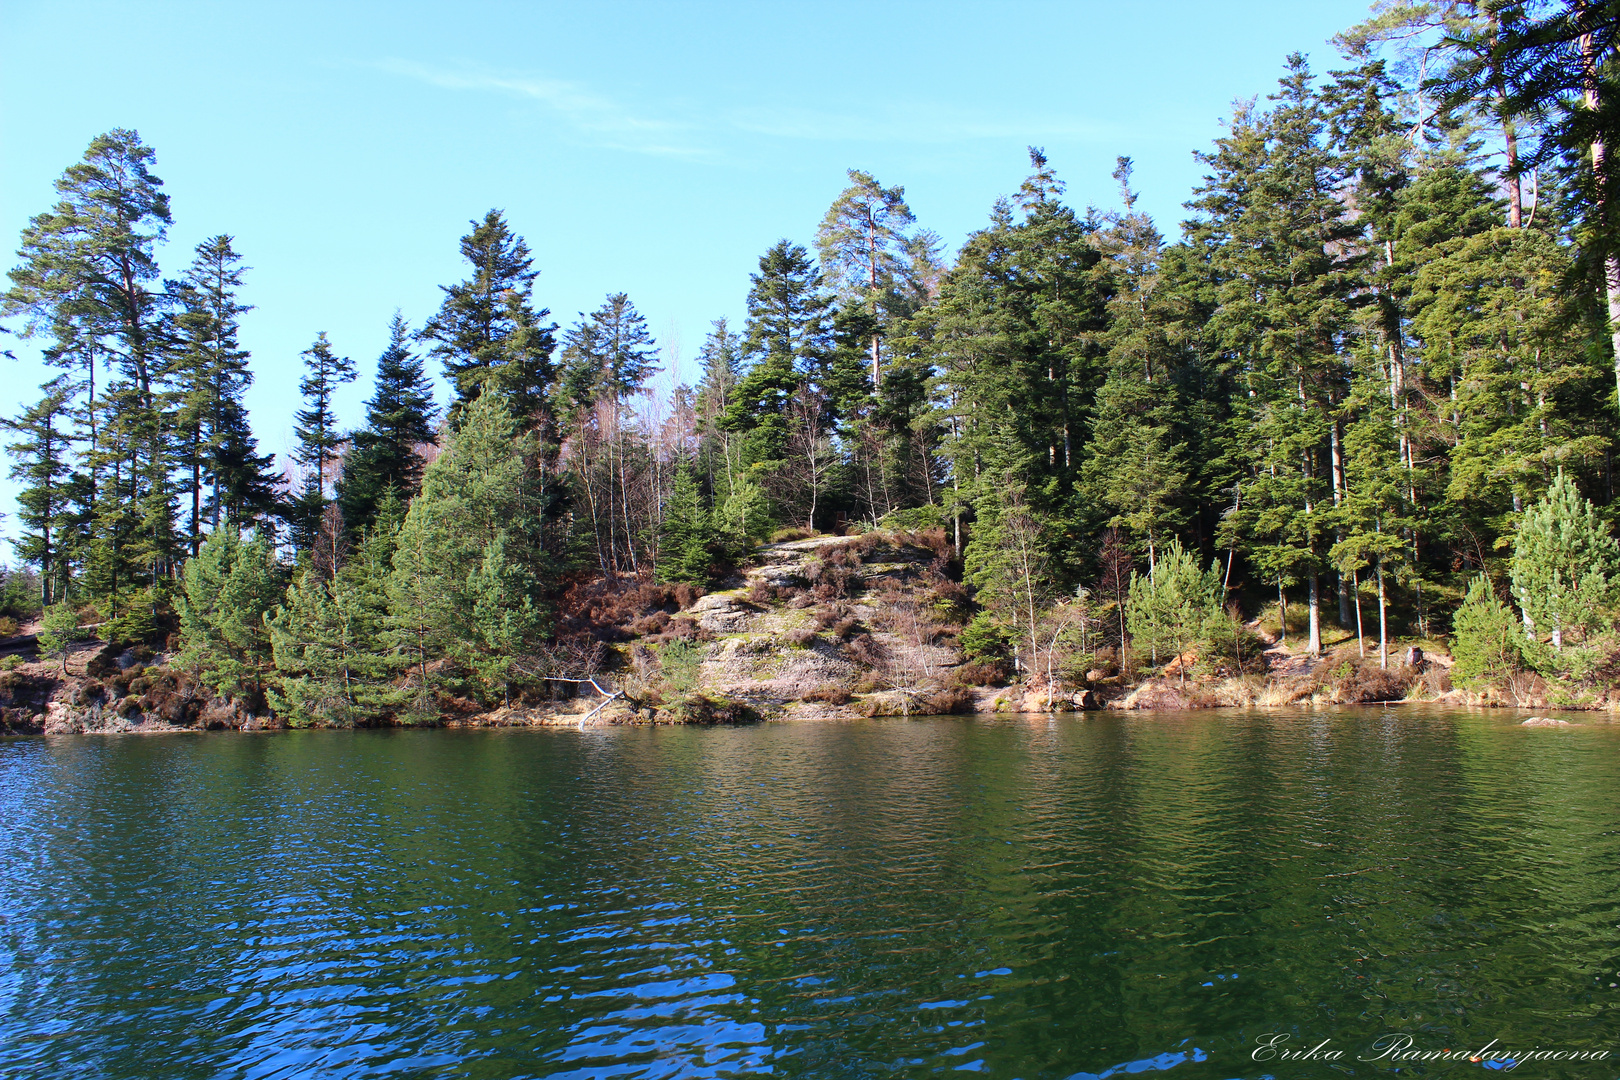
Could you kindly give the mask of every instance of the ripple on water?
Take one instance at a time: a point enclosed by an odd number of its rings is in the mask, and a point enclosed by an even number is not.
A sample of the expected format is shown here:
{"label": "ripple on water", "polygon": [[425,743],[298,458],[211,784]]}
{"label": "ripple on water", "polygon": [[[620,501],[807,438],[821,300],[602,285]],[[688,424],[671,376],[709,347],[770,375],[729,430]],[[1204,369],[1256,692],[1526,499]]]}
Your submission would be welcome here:
{"label": "ripple on water", "polygon": [[[1300,714],[974,719],[672,731],[295,733],[270,738],[12,739],[0,754],[0,1076],[499,1077],[917,1076],[956,1071],[1056,1080],[1166,1071],[1189,1077],[1261,1076],[1248,1050],[1267,1031],[1356,1046],[1387,1030],[1585,1047],[1616,1024],[1620,910],[1620,729],[1599,725],[1526,737],[1509,716],[1404,707]],[[1304,1064],[1288,1075],[1347,1075]]]}

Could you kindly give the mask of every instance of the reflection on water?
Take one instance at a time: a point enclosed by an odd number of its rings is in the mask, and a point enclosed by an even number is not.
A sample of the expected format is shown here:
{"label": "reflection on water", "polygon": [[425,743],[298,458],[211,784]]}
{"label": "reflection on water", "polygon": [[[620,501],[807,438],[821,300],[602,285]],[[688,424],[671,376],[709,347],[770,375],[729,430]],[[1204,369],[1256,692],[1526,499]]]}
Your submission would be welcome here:
{"label": "reflection on water", "polygon": [[[1009,1077],[1385,1075],[1389,1063],[1257,1064],[1249,1058],[1257,1036],[1282,1031],[1300,1048],[1331,1038],[1352,1059],[1382,1033],[1403,1030],[1433,1049],[1496,1039],[1513,1046],[1620,1047],[1620,725],[1525,731],[1510,714],[1397,709],[773,725],[748,729],[303,733],[256,736],[25,739],[0,745],[0,1077],[486,1077],[919,1076],[959,1070]],[[1535,1076],[1614,1076],[1620,1067],[1540,1066]]]}

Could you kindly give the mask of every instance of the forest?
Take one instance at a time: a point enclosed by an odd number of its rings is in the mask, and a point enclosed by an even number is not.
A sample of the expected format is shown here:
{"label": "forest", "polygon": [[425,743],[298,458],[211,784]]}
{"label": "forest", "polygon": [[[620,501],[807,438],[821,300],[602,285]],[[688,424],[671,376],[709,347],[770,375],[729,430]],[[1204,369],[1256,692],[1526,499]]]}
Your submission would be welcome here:
{"label": "forest", "polygon": [[[77,638],[146,645],[207,692],[303,723],[432,722],[455,700],[487,706],[549,697],[648,655],[675,688],[707,635],[679,614],[765,544],[831,535],[889,536],[932,557],[922,635],[960,648],[958,671],[928,672],[935,704],[952,681],[1072,689],[1106,678],[1246,678],[1268,639],[1310,658],[1340,647],[1360,667],[1396,665],[1397,641],[1451,654],[1456,684],[1583,705],[1620,683],[1620,553],[1612,529],[1620,386],[1620,197],[1607,149],[1620,126],[1620,3],[1398,0],[1335,39],[1342,61],[1324,72],[1291,55],[1271,91],[1235,105],[1223,135],[1196,154],[1205,174],[1173,239],[1137,208],[1130,159],[1114,162],[1115,203],[1077,209],[1041,149],[1030,148],[1028,176],[951,257],[907,205],[904,190],[857,169],[805,243],[781,238],[758,257],[741,326],[714,320],[696,385],[653,394],[661,351],[630,296],[615,292],[567,326],[547,308],[531,250],[496,208],[473,218],[459,243],[466,270],[435,311],[395,314],[360,427],[340,423],[332,395],[360,373],[341,345],[311,326],[290,470],[260,449],[242,399],[255,374],[238,335],[247,258],[223,232],[182,260],[159,264],[172,215],[154,149],[125,128],[98,135],[23,232],[0,316],[61,372],[3,422],[19,495],[14,564],[4,576],[4,633],[37,619],[40,652],[65,658]],[[829,604],[852,587],[829,556],[808,591]],[[428,365],[442,369],[452,397],[436,403]]]}

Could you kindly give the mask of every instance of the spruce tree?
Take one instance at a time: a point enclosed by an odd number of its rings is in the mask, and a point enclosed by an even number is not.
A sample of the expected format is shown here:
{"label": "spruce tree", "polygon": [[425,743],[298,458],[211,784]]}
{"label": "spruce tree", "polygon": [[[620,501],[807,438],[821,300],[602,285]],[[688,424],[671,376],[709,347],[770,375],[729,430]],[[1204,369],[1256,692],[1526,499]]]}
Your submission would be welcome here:
{"label": "spruce tree", "polygon": [[658,372],[656,345],[643,319],[626,294],[609,294],[602,306],[567,331],[558,393],[573,446],[570,462],[595,534],[599,565],[605,570],[639,572],[640,550],[646,533],[636,519],[644,516],[650,501],[632,492],[646,486],[649,463],[644,447],[628,428],[631,398],[643,392],[646,380]]}
{"label": "spruce tree", "polygon": [[1173,325],[1179,310],[1158,277],[1163,239],[1147,216],[1134,211],[1136,196],[1130,189],[1131,162],[1121,157],[1114,175],[1119,182],[1125,211],[1095,238],[1114,288],[1107,304],[1107,377],[1097,393],[1092,436],[1082,470],[1085,491],[1114,514],[1107,524],[1126,528],[1146,546],[1150,565],[1156,562],[1158,547],[1187,522],[1182,503],[1192,485],[1186,448],[1176,421],[1188,410],[1175,381],[1183,354]]}
{"label": "spruce tree", "polygon": [[741,377],[742,347],[741,337],[731,331],[725,318],[714,321],[698,357],[703,373],[698,387],[695,411],[699,441],[698,466],[708,492],[719,503],[729,495],[740,461],[734,457],[731,433],[721,425]]}
{"label": "spruce tree", "polygon": [[706,587],[709,583],[713,551],[718,539],[711,515],[701,504],[697,484],[690,464],[683,460],[677,468],[660,529],[659,560],[656,570],[656,580],[666,583],[684,583]]}
{"label": "spruce tree", "polygon": [[[824,289],[821,275],[805,249],[784,239],[777,242],[759,259],[759,272],[752,275],[743,345],[751,360],[717,426],[736,438],[739,463],[755,483],[781,501],[790,493],[775,481],[785,466],[792,426],[788,407],[802,384],[809,383],[814,390],[825,377],[832,358],[830,315],[831,298]],[[802,506],[781,506],[780,511],[792,517],[802,516]]]}
{"label": "spruce tree", "polygon": [[643,318],[625,293],[610,294],[601,306],[588,316],[582,313],[579,322],[564,335],[563,367],[558,391],[571,412],[587,412],[603,401],[616,405],[645,388],[646,381],[661,370],[656,364],[657,346]]}

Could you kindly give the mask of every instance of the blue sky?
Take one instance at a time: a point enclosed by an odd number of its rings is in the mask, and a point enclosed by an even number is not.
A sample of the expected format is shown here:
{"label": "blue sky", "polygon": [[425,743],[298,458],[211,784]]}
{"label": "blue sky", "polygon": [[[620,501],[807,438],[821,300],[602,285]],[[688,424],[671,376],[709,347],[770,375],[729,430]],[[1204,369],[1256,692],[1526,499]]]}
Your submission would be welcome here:
{"label": "blue sky", "polygon": [[[1074,205],[1114,206],[1114,158],[1133,156],[1143,205],[1172,236],[1201,172],[1191,154],[1216,138],[1233,100],[1269,92],[1289,51],[1305,51],[1322,71],[1338,63],[1327,38],[1365,16],[1363,0],[1094,3],[460,3],[89,4],[0,0],[0,235],[10,268],[21,228],[53,202],[52,182],[101,130],[133,126],[155,150],[176,221],[161,257],[166,274],[179,274],[200,239],[228,232],[249,266],[243,334],[258,380],[248,399],[263,448],[280,453],[289,446],[300,352],[321,329],[363,372],[339,401],[345,421],[356,423],[395,307],[416,326],[438,306],[439,287],[463,276],[456,245],[470,219],[499,206],[535,251],[538,297],[564,325],[614,291],[628,292],[665,348],[665,364],[688,381],[710,319],[741,320],[749,273],[766,247],[784,235],[805,244],[853,166],[905,187],[912,210],[954,250],[1027,172],[1027,145],[1044,146]],[[16,363],[0,360],[0,409],[12,416],[48,375],[26,341]],[[0,478],[0,531],[12,535],[12,481]]]}

